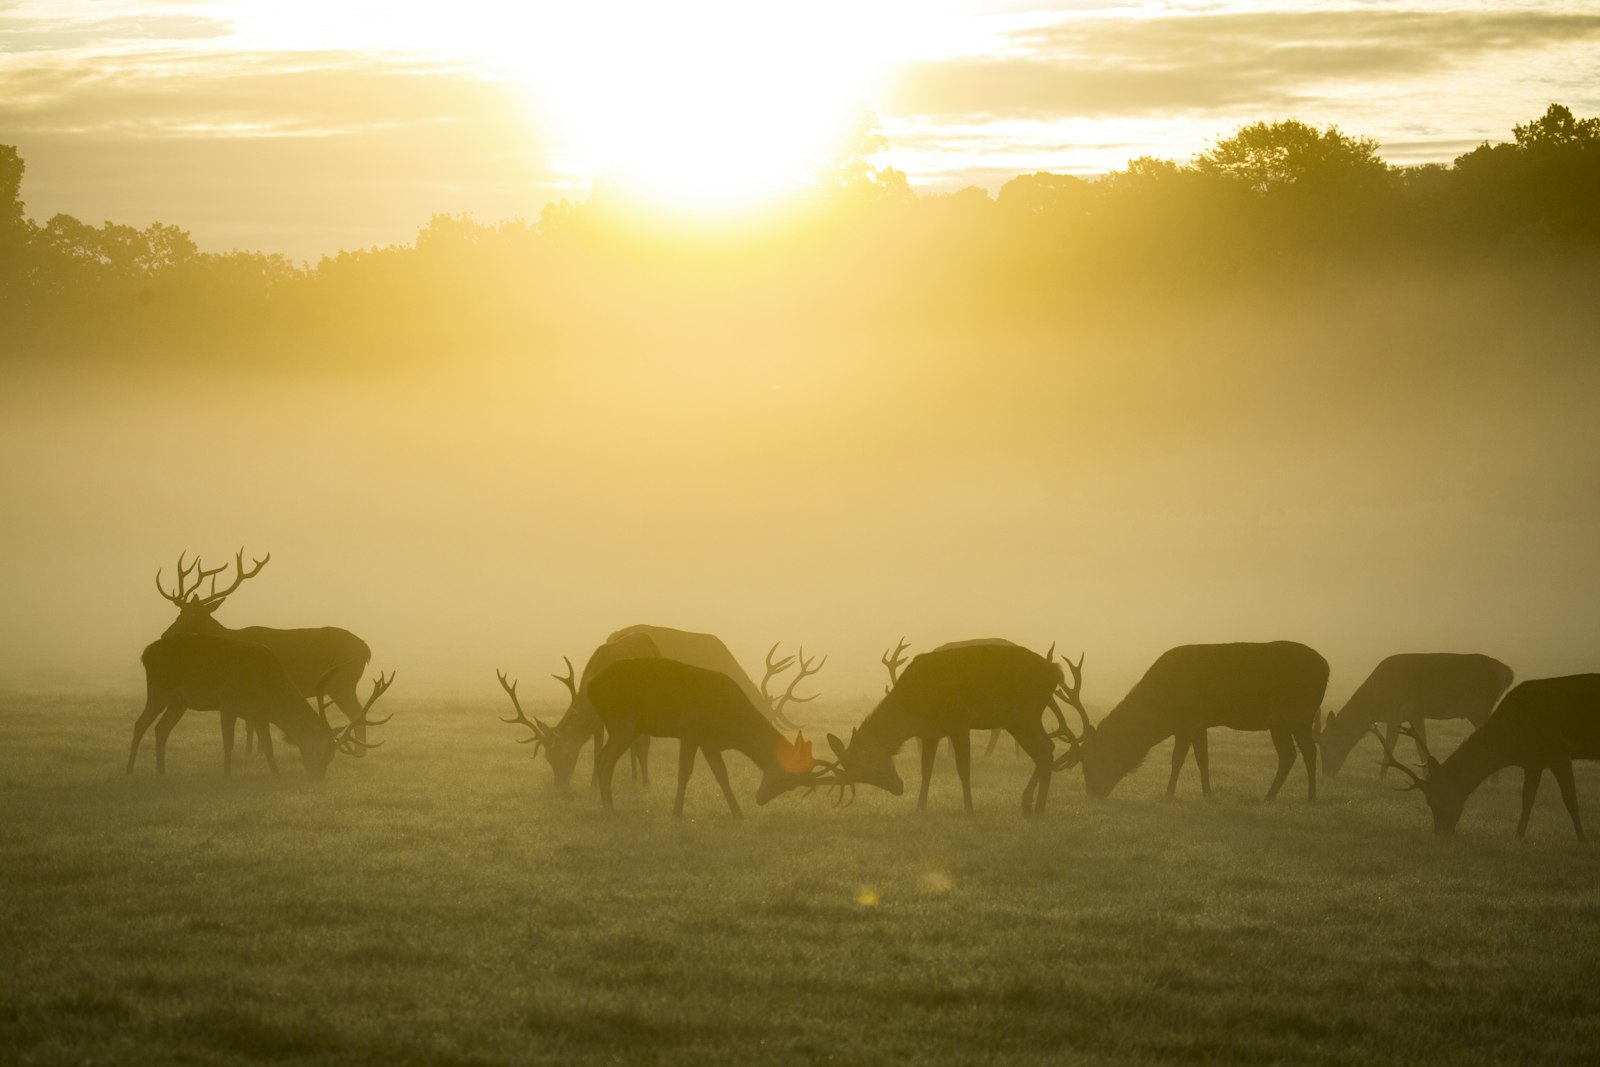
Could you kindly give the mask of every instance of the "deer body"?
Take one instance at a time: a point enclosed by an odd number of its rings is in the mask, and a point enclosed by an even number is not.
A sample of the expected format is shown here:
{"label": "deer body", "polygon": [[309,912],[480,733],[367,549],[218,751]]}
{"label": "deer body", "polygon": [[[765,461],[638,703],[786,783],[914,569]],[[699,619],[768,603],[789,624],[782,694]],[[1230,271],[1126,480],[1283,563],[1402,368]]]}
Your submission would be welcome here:
{"label": "deer body", "polygon": [[905,788],[893,764],[893,755],[913,736],[922,742],[922,781],[918,807],[925,810],[937,740],[950,737],[966,810],[972,811],[970,783],[970,730],[999,729],[1010,732],[1024,752],[1035,761],[1035,769],[1021,798],[1025,814],[1044,810],[1052,771],[1052,744],[1041,722],[1042,711],[1050,707],[1066,729],[1055,698],[1064,680],[1061,666],[1027,649],[1006,642],[961,642],[913,657],[885,697],[855,731],[847,745],[831,734],[828,739],[838,760],[836,781],[842,785],[871,784],[899,796]]}
{"label": "deer body", "polygon": [[669,659],[641,658],[614,662],[590,679],[587,689],[590,702],[604,726],[606,738],[599,754],[598,777],[603,809],[613,809],[611,781],[617,759],[640,737],[672,737],[680,740],[679,774],[673,815],[680,818],[696,752],[702,752],[734,816],[742,814],[730,786],[722,753],[730,749],[742,753],[763,771],[755,802],[762,805],[788,789],[816,784],[810,744],[798,736],[793,743],[784,738],[735,681],[720,672]]}
{"label": "deer body", "polygon": [[1211,727],[1270,732],[1280,760],[1277,775],[1266,797],[1275,798],[1293,765],[1297,745],[1307,767],[1309,797],[1315,799],[1314,727],[1330,671],[1324,657],[1301,643],[1281,642],[1183,645],[1163,653],[1122,701],[1063,760],[1062,767],[1081,761],[1089,794],[1106,797],[1120,780],[1141,763],[1150,749],[1169,736],[1176,738],[1167,793],[1171,797],[1188,748],[1194,749],[1205,795],[1210,796],[1206,730]]}
{"label": "deer body", "polygon": [[1436,833],[1453,834],[1468,797],[1485,778],[1501,768],[1516,766],[1524,770],[1522,809],[1517,831],[1520,840],[1525,834],[1542,774],[1548,769],[1557,782],[1579,841],[1585,840],[1578,808],[1572,766],[1574,759],[1600,760],[1600,674],[1587,674],[1526,681],[1511,689],[1485,723],[1466,738],[1442,764],[1428,756],[1426,778],[1420,778],[1400,764],[1388,762],[1413,778],[1413,787],[1423,791],[1431,810]]}
{"label": "deer body", "polygon": [[1329,716],[1319,735],[1323,773],[1332,777],[1338,773],[1352,749],[1375,724],[1387,727],[1383,745],[1385,756],[1392,755],[1397,732],[1402,723],[1408,724],[1416,737],[1420,756],[1426,749],[1425,719],[1466,718],[1477,728],[1487,721],[1496,703],[1513,682],[1513,671],[1500,661],[1481,654],[1407,653],[1392,655],[1382,660],[1340,711]]}
{"label": "deer body", "polygon": [[[366,642],[349,631],[338,627],[294,628],[287,629],[256,626],[231,629],[215,618],[215,612],[243,582],[255,576],[270,559],[270,554],[245,568],[242,549],[236,556],[234,581],[225,589],[218,592],[213,577],[227,568],[204,569],[198,557],[186,567],[180,555],[177,588],[172,593],[162,587],[158,571],[156,584],[163,597],[177,606],[179,614],[161,636],[192,634],[236,640],[266,648],[276,655],[302,698],[317,697],[319,684],[351,723],[358,721],[362,704],[356,692],[372,654]],[[230,759],[233,742],[232,725],[224,720],[225,766]],[[159,766],[170,725],[157,731],[157,750]],[[357,726],[356,741],[365,746],[365,726]],[[203,595],[198,587],[208,576],[214,582]],[[172,726],[183,716],[179,709],[172,720]]]}
{"label": "deer body", "polygon": [[[162,741],[185,709],[216,710],[222,713],[225,737],[230,737],[233,721],[240,718],[260,728],[264,752],[275,774],[277,770],[267,726],[277,726],[300,751],[309,777],[320,781],[337,750],[351,751],[345,735],[335,731],[308,703],[275,654],[264,646],[212,635],[177,634],[163,637],[146,648],[141,657],[147,680],[147,702],[136,723],[127,770],[132,772],[142,734],[158,714],[162,716],[156,730]],[[157,773],[164,773],[164,744],[157,743]],[[354,723],[364,723],[365,709],[359,705]],[[387,686],[376,686],[368,707]]]}
{"label": "deer body", "polygon": [[[643,659],[667,659],[718,672],[729,678],[756,708],[771,707],[773,717],[781,720],[782,704],[787,700],[802,702],[812,697],[794,697],[792,690],[774,700],[752,681],[722,641],[714,635],[651,625],[635,625],[616,631],[591,653],[580,677],[574,679],[569,661],[567,675],[555,675],[570,691],[569,705],[553,728],[522,716],[522,721],[536,732],[530,741],[537,740],[554,773],[557,788],[567,790],[583,746],[593,741],[595,778],[599,776],[600,754],[606,738],[603,724],[590,696],[589,687],[593,679],[615,663]],[[639,735],[631,754],[644,781],[648,782],[649,735]],[[773,667],[784,669],[791,660],[775,664],[769,654],[769,678]],[[801,672],[809,670],[809,662],[802,659]],[[503,679],[502,684],[510,692],[511,686]]]}

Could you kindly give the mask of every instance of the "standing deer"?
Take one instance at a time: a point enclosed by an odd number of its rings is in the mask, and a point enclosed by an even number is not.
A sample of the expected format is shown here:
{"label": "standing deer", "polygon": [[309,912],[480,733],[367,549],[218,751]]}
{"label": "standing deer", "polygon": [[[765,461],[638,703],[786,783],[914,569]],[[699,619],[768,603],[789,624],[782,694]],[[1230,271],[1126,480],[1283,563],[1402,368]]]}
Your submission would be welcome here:
{"label": "standing deer", "polygon": [[1040,719],[1045,707],[1053,710],[1063,733],[1068,729],[1056,696],[1076,702],[1076,691],[1066,689],[1062,666],[1027,649],[1007,643],[974,642],[923,653],[913,658],[885,697],[852,734],[848,745],[831,733],[827,739],[834,755],[832,783],[846,788],[869,783],[898,796],[905,790],[892,758],[910,737],[922,742],[920,810],[925,810],[937,743],[941,737],[950,737],[966,811],[973,811],[970,782],[970,730],[1005,729],[1036,765],[1021,797],[1024,814],[1044,811],[1052,770],[1053,747]]}
{"label": "standing deer", "polygon": [[[886,694],[898,680],[899,669],[905,664],[904,654],[909,647],[902,636],[894,649],[890,650],[886,649],[880,660],[890,676],[890,685],[885,688]],[[936,647],[933,651],[937,652],[953,648],[975,645],[1000,645],[1012,647],[1020,647],[1010,640],[1002,638],[986,638],[950,642]],[[1001,729],[991,729],[984,753],[985,758],[992,756],[1003,732]],[[1020,749],[1014,745],[1014,754],[1020,754]]]}
{"label": "standing deer", "polygon": [[[824,663],[803,655],[776,658],[777,644],[767,653],[765,674],[759,687],[751,681],[723,642],[713,635],[650,625],[634,625],[615,632],[591,654],[580,679],[575,677],[571,662],[564,658],[568,673],[552,676],[569,690],[569,705],[554,727],[524,715],[514,693],[516,682],[500,678],[516,709],[514,717],[501,721],[528,727],[534,733],[523,742],[535,742],[554,772],[557,788],[567,790],[583,746],[593,740],[596,777],[604,728],[588,697],[588,685],[595,676],[611,664],[625,660],[666,658],[716,671],[730,677],[755,706],[770,709],[770,715],[781,727],[788,723],[782,712],[788,704],[812,701],[816,695],[796,696],[795,689],[802,680],[819,672]],[[641,736],[631,753],[633,762],[647,783],[648,736]],[[772,696],[766,689],[772,678],[798,663],[798,671],[783,693]]]}
{"label": "standing deer", "polygon": [[1513,671],[1504,664],[1486,655],[1439,653],[1394,654],[1382,660],[1339,712],[1330,715],[1318,733],[1323,774],[1335,777],[1353,748],[1376,725],[1385,725],[1387,736],[1380,739],[1386,760],[1393,756],[1397,732],[1402,723],[1408,723],[1417,743],[1419,757],[1425,755],[1426,740],[1425,719],[1466,718],[1477,728],[1487,721],[1496,703],[1513,682]]}
{"label": "standing deer", "polygon": [[1431,810],[1436,834],[1453,834],[1468,798],[1483,780],[1499,769],[1514,766],[1523,768],[1522,808],[1517,830],[1518,840],[1524,838],[1543,772],[1548,769],[1556,780],[1579,841],[1586,840],[1581,824],[1572,767],[1573,759],[1600,760],[1600,673],[1525,681],[1509,691],[1487,720],[1441,763],[1425,753],[1425,776],[1419,776],[1386,753],[1383,762],[1412,778],[1406,789],[1422,791]]}
{"label": "standing deer", "polygon": [[792,743],[783,737],[737,682],[722,673],[667,658],[624,659],[608,666],[589,679],[586,693],[607,735],[599,754],[598,779],[603,809],[613,810],[612,777],[616,762],[639,736],[672,737],[680,739],[678,780],[673,812],[680,819],[696,753],[702,751],[734,817],[742,814],[729,782],[722,752],[731,749],[741,752],[763,771],[755,800],[758,806],[791,789],[824,783],[826,770],[813,759],[811,744],[798,733]]}
{"label": "standing deer", "polygon": [[[316,696],[326,675],[326,693],[356,728],[356,742],[365,743],[365,727],[358,722],[362,704],[356,692],[371,656],[369,645],[349,631],[334,627],[284,629],[258,626],[229,629],[214,617],[216,611],[244,582],[256,576],[270,559],[270,553],[246,569],[242,547],[236,555],[234,576],[228,587],[218,590],[215,578],[228,567],[204,568],[199,557],[186,566],[183,553],[179,557],[176,587],[170,592],[162,585],[160,569],[155,575],[158,592],[178,608],[179,614],[162,636],[190,633],[229,638],[264,646],[278,657],[302,697]],[[158,731],[158,762],[166,734]],[[136,729],[132,747],[136,751],[143,731]],[[225,731],[225,748],[232,749],[232,733]],[[209,579],[210,586],[202,596],[199,586]]]}
{"label": "standing deer", "polygon": [[1175,738],[1167,795],[1172,798],[1187,751],[1193,747],[1205,797],[1210,797],[1207,727],[1270,731],[1280,763],[1266,799],[1276,797],[1294,764],[1297,745],[1307,767],[1309,799],[1316,800],[1314,725],[1330,672],[1325,658],[1307,646],[1291,641],[1178,646],[1162,654],[1123,700],[1093,729],[1085,716],[1082,736],[1064,735],[1070,750],[1055,763],[1058,770],[1081,764],[1090,795],[1107,797],[1118,782],[1141,763],[1150,749],[1168,736]]}
{"label": "standing deer", "polygon": [[336,730],[327,720],[327,702],[320,691],[315,713],[277,656],[265,646],[211,635],[177,634],[162,637],[145,649],[141,658],[147,678],[147,702],[137,721],[127,772],[132,773],[140,736],[157,716],[157,772],[164,774],[164,739],[187,708],[221,711],[225,744],[225,772],[231,772],[231,736],[235,718],[259,727],[263,752],[274,775],[278,774],[268,725],[277,726],[300,752],[309,777],[321,781],[336,751],[352,755],[369,746],[356,735],[364,725],[381,725],[389,719],[370,721],[366,717],[372,705],[392,684],[393,674],[374,680],[371,694],[348,724]]}

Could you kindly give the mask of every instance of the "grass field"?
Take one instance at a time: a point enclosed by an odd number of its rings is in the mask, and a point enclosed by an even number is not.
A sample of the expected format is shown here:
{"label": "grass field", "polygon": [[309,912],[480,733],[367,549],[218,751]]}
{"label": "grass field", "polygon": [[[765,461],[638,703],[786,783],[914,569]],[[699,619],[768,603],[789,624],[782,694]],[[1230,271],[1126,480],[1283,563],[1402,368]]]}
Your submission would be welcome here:
{"label": "grass field", "polygon": [[[703,763],[691,784],[687,820],[670,819],[676,744],[658,741],[651,787],[621,785],[618,812],[607,818],[587,786],[561,797],[504,725],[488,688],[481,704],[410,704],[396,688],[386,745],[364,761],[340,759],[323,785],[308,784],[293,749],[281,745],[278,781],[253,757],[225,781],[215,714],[192,713],[173,736],[166,778],[157,778],[149,738],[133,778],[122,767],[139,693],[79,699],[6,695],[0,710],[0,1061],[23,1063],[758,1063],[1594,1063],[1600,1044],[1600,850],[1579,846],[1548,779],[1525,844],[1513,838],[1521,773],[1503,774],[1471,800],[1457,838],[1435,840],[1423,801],[1380,785],[1366,747],[1310,806],[1298,768],[1276,804],[1261,802],[1274,762],[1266,736],[1212,732],[1213,802],[1202,802],[1191,765],[1175,802],[1165,802],[1166,744],[1105,803],[1088,799],[1079,772],[1058,776],[1045,818],[1025,821],[1017,805],[1027,771],[1008,746],[975,765],[976,816],[963,816],[953,769],[943,755],[927,815],[913,801],[864,790],[851,808],[789,796],[732,821]],[[1600,828],[1600,767],[1579,765],[1579,796]],[[844,725],[865,705],[818,709],[818,726]],[[736,790],[753,798],[755,771],[731,755]],[[1434,747],[1447,752],[1462,734],[1440,727]],[[911,785],[916,759],[908,748],[899,765]]]}

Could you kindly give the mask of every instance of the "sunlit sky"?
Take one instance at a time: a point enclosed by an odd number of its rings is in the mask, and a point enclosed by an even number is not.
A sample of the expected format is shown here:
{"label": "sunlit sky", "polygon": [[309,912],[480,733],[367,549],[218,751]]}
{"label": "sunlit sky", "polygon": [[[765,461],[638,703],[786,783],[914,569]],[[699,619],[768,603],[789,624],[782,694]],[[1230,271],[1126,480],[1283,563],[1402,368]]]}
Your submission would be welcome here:
{"label": "sunlit sky", "polygon": [[0,143],[16,143],[30,167],[23,194],[36,220],[64,211],[89,221],[170,222],[188,229],[205,248],[261,248],[308,259],[337,249],[409,240],[433,212],[470,212],[479,218],[534,217],[548,200],[586,197],[597,174],[684,209],[747,207],[794,187],[865,108],[877,116],[892,145],[881,161],[904,169],[919,189],[996,188],[1012,175],[1041,169],[1092,175],[1144,154],[1184,159],[1249,120],[1293,117],[1376,137],[1391,163],[1446,160],[1561,101],[1583,115],[1600,113],[1600,4],[1484,1],[962,3],[936,0],[522,4],[215,0],[23,0],[0,4]]}

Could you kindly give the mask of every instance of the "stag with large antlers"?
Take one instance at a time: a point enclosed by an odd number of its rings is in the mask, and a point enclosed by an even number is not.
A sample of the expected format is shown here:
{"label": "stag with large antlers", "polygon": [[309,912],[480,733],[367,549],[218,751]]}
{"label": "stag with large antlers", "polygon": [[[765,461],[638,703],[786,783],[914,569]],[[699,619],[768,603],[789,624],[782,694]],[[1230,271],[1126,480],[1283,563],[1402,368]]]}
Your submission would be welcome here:
{"label": "stag with large antlers", "polygon": [[1515,766],[1524,769],[1521,814],[1516,832],[1520,841],[1525,835],[1543,772],[1548,769],[1555,779],[1579,841],[1586,841],[1580,818],[1572,766],[1572,760],[1600,760],[1600,673],[1524,681],[1509,691],[1485,723],[1468,736],[1443,763],[1424,753],[1425,773],[1421,776],[1386,754],[1383,761],[1412,779],[1405,789],[1422,791],[1431,811],[1436,834],[1453,834],[1469,796],[1486,778],[1499,769]]}
{"label": "stag with large antlers", "polygon": [[1339,712],[1330,714],[1318,733],[1322,772],[1331,777],[1338,773],[1352,749],[1374,726],[1384,725],[1387,735],[1382,737],[1383,765],[1393,756],[1397,734],[1402,724],[1408,724],[1410,733],[1416,740],[1419,756],[1425,755],[1427,719],[1467,718],[1475,728],[1487,721],[1497,702],[1513,682],[1512,669],[1485,654],[1413,653],[1392,655],[1382,660]]}
{"label": "stag with large antlers", "polygon": [[[356,727],[355,740],[365,742],[365,726],[359,723],[362,703],[356,692],[372,653],[365,642],[347,630],[334,627],[284,629],[258,626],[228,628],[215,618],[216,611],[244,582],[255,577],[271,559],[270,553],[246,566],[243,548],[235,556],[232,579],[223,589],[217,586],[217,577],[228,570],[227,564],[207,569],[199,557],[186,563],[186,553],[179,556],[175,586],[170,590],[162,584],[162,571],[156,572],[156,586],[162,597],[178,608],[178,615],[162,636],[190,633],[227,638],[265,646],[278,657],[302,698],[316,696],[326,676],[326,694]],[[232,750],[232,731],[225,731],[225,753]],[[157,730],[158,762],[165,734]],[[140,731],[136,733],[134,743],[136,749]]]}
{"label": "stag with large antlers", "polygon": [[[277,726],[299,750],[310,778],[321,781],[336,752],[353,755],[370,746],[357,735],[364,725],[381,725],[389,720],[368,720],[371,705],[392,685],[393,674],[374,680],[370,697],[358,705],[356,715],[344,726],[336,729],[328,722],[326,696],[319,690],[317,711],[313,710],[278,658],[264,646],[210,635],[178,634],[163,637],[147,647],[141,657],[147,680],[147,702],[137,720],[127,771],[133,770],[140,737],[157,717],[157,771],[164,774],[165,738],[186,708],[221,712],[225,739],[231,737],[233,721],[240,718],[260,728],[263,752],[274,774],[278,774],[268,726]],[[225,771],[231,771],[230,761],[225,755]]]}
{"label": "stag with large antlers", "polygon": [[588,681],[588,695],[608,735],[601,751],[598,777],[603,809],[612,810],[612,777],[616,762],[639,736],[679,738],[679,769],[673,816],[680,818],[697,751],[703,753],[734,817],[742,813],[731,787],[722,753],[730,749],[743,753],[763,772],[755,800],[761,806],[790,789],[814,787],[827,781],[826,768],[813,759],[812,746],[798,731],[793,742],[784,737],[735,681],[722,673],[671,659],[628,659],[611,664]]}
{"label": "stag with large antlers", "polygon": [[1050,658],[1008,643],[964,643],[914,656],[885,697],[852,734],[848,744],[831,733],[827,737],[836,761],[830,765],[832,784],[851,789],[858,784],[875,785],[898,797],[905,788],[892,759],[906,741],[916,736],[921,743],[922,784],[917,808],[925,810],[938,739],[950,737],[966,811],[972,811],[970,776],[970,730],[1005,729],[1036,765],[1021,797],[1025,814],[1044,811],[1052,770],[1053,747],[1040,718],[1046,707],[1052,710],[1063,733],[1068,729],[1057,698],[1067,695],[1061,666]]}
{"label": "stag with large antlers", "polygon": [[1210,796],[1206,729],[1216,726],[1270,733],[1279,758],[1277,774],[1267,793],[1267,800],[1276,797],[1295,763],[1296,746],[1306,763],[1310,800],[1316,796],[1314,725],[1330,672],[1325,658],[1302,643],[1278,642],[1178,646],[1161,655],[1123,700],[1096,726],[1090,728],[1085,715],[1082,736],[1062,735],[1070,750],[1055,763],[1058,770],[1081,764],[1090,795],[1106,797],[1124,776],[1139,765],[1151,748],[1169,736],[1175,739],[1167,796],[1172,797],[1185,756],[1192,746],[1200,772],[1203,795]]}
{"label": "stag with large antlers", "polygon": [[[670,659],[722,673],[734,681],[755,706],[768,709],[775,722],[784,725],[783,707],[790,703],[803,703],[815,697],[794,695],[796,683],[821,669],[822,663],[799,655],[800,673],[778,697],[769,696],[764,687],[772,677],[795,663],[795,656],[775,660],[776,644],[767,655],[768,670],[761,688],[754,684],[722,641],[714,635],[651,625],[636,625],[616,631],[590,655],[580,678],[574,679],[571,661],[566,659],[567,674],[553,676],[569,690],[569,705],[553,727],[525,716],[513,697],[517,716],[503,721],[524,726],[533,732],[524,742],[535,742],[553,770],[558,788],[567,789],[583,746],[594,740],[595,772],[597,776],[604,728],[588,696],[588,685],[595,676],[611,664],[632,659]],[[647,782],[649,736],[641,736],[632,750],[633,765]]]}

